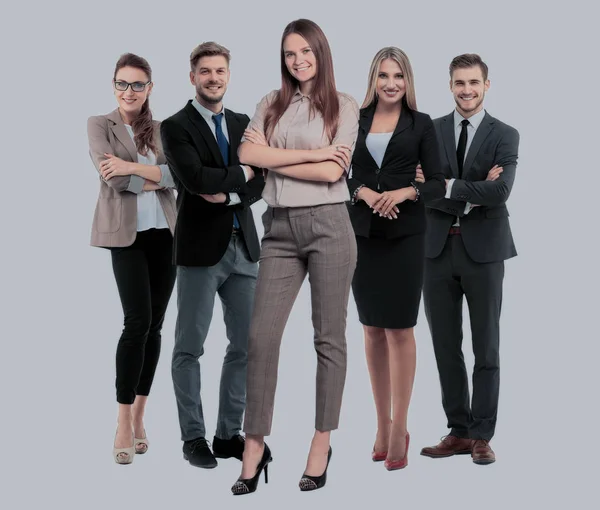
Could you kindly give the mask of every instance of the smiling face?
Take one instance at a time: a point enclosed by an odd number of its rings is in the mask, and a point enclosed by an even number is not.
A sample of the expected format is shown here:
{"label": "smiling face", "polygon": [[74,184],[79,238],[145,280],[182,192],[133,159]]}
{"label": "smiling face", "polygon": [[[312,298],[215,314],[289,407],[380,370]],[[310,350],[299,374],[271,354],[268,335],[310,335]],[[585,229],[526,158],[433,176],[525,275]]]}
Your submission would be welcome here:
{"label": "smiling face", "polygon": [[450,88],[453,94],[457,106],[457,110],[464,118],[468,118],[480,111],[483,107],[484,96],[490,85],[489,80],[484,80],[483,73],[481,67],[477,65],[472,67],[462,68],[458,68],[453,71],[450,83]]}
{"label": "smiling face", "polygon": [[224,56],[218,55],[214,56],[206,56],[199,59],[196,65],[195,71],[190,72],[190,79],[196,90],[198,101],[206,107],[210,109],[219,109],[222,100],[227,89],[230,77],[230,72],[227,60]]}
{"label": "smiling face", "polygon": [[288,72],[299,82],[302,92],[309,92],[317,72],[317,63],[315,54],[306,40],[300,34],[292,33],[285,38],[283,46],[283,50],[285,62]]}
{"label": "smiling face", "polygon": [[384,104],[393,105],[400,103],[406,92],[406,85],[403,71],[398,63],[393,59],[387,58],[381,62],[376,82],[376,91],[378,96],[378,100]]}
{"label": "smiling face", "polygon": [[[129,118],[135,118],[140,112],[144,103],[150,95],[152,88],[152,83],[147,84],[150,79],[145,72],[140,69],[134,67],[126,66],[118,70],[114,79],[113,86],[114,93],[121,111]],[[132,89],[139,89],[143,86],[143,90],[137,92]],[[126,91],[118,90],[118,88],[123,88],[127,86]]]}

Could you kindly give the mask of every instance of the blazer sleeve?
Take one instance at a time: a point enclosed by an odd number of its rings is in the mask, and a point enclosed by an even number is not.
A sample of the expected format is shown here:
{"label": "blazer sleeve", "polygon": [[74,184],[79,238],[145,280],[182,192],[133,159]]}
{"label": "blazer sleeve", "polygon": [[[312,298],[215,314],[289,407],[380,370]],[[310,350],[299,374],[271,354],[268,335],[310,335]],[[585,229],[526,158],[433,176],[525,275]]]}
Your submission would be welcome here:
{"label": "blazer sleeve", "polygon": [[204,165],[188,133],[180,124],[173,120],[167,119],[161,123],[160,130],[163,147],[168,166],[175,176],[188,191],[193,194],[215,194],[221,192],[227,193],[244,191],[246,187],[246,179],[245,172],[239,164],[231,165],[224,168],[217,168]]}
{"label": "blazer sleeve", "polygon": [[120,192],[128,191],[136,194],[142,191],[145,180],[137,175],[117,176],[105,180],[100,173],[100,163],[106,159],[105,153],[113,154],[114,150],[110,144],[108,134],[108,122],[106,118],[102,116],[93,116],[88,118],[87,129],[90,156],[100,176],[100,179],[110,187]]}
{"label": "blazer sleeve", "polygon": [[495,164],[502,167],[503,171],[495,181],[468,181],[461,179],[456,179],[452,187],[450,198],[483,206],[495,206],[503,204],[507,201],[510,195],[515,178],[518,155],[518,149],[520,137],[518,131],[513,128],[507,127],[507,131],[502,137],[496,151],[495,160]]}
{"label": "blazer sleeve", "polygon": [[422,199],[426,201],[444,197],[445,191],[445,177],[441,169],[442,168],[439,151],[439,147],[433,123],[429,115],[424,115],[425,124],[419,147],[419,158],[425,180],[425,183],[414,183],[417,188]]}

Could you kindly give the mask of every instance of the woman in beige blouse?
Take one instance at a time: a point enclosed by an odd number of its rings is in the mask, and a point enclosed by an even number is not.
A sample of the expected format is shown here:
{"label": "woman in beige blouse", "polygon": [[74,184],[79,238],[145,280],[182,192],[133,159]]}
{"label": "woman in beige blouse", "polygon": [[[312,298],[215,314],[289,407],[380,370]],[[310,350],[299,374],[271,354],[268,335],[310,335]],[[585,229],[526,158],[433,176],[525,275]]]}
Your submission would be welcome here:
{"label": "woman in beige blouse", "polygon": [[233,494],[245,494],[256,490],[258,478],[264,469],[266,478],[271,455],[264,438],[271,430],[280,345],[285,326],[295,300],[307,273],[310,281],[315,349],[318,357],[315,431],[304,473],[299,484],[301,490],[313,490],[325,485],[327,467],[331,456],[330,431],[337,428],[346,373],[346,314],[351,282],[356,263],[356,242],[345,203],[350,198],[345,179],[358,129],[358,105],[352,97],[336,91],[331,53],[326,37],[316,23],[301,19],[290,23],[283,32],[281,47],[282,86],[280,90],[272,91],[260,101],[239,150],[240,163],[266,168],[266,184],[262,196],[268,206],[263,216],[264,233],[248,353],[247,398],[244,426],[246,441],[241,476],[232,488]]}

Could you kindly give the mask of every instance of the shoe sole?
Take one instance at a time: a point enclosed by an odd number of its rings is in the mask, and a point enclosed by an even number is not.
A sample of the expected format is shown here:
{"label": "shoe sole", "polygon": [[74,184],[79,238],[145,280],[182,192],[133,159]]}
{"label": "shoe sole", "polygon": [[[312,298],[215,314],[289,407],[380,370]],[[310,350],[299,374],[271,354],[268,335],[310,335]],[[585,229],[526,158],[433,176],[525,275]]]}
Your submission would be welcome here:
{"label": "shoe sole", "polygon": [[206,469],[212,469],[218,466],[216,462],[214,465],[201,465],[192,463],[189,459],[187,455],[184,454],[183,456],[184,460],[188,461],[191,466]]}
{"label": "shoe sole", "polygon": [[472,454],[472,450],[461,450],[463,451],[458,451],[453,453],[447,454],[432,454],[423,452],[419,453],[423,456],[426,456],[432,458],[446,458],[457,455],[463,455]]}
{"label": "shoe sole", "polygon": [[473,463],[479,465],[487,465],[491,464],[495,462],[495,459],[491,460],[487,459],[485,460],[473,460]]}

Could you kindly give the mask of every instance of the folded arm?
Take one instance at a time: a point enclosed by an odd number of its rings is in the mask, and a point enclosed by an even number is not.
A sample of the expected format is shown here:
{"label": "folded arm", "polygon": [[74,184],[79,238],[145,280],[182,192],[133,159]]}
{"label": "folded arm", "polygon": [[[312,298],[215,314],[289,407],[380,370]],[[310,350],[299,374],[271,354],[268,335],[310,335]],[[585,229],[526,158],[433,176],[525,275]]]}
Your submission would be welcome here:
{"label": "folded arm", "polygon": [[193,143],[185,129],[173,122],[163,121],[160,128],[161,137],[165,154],[169,168],[190,194],[210,194],[236,192],[244,191],[246,184],[246,175],[242,167],[238,164],[222,168],[212,167],[203,164]]}

